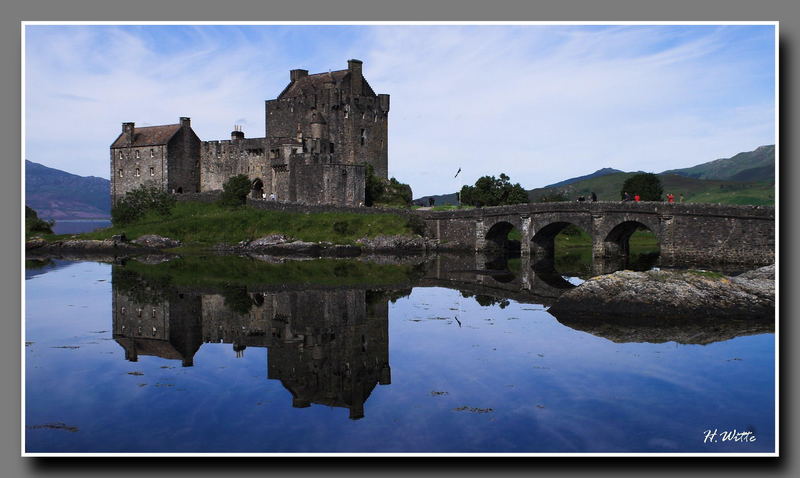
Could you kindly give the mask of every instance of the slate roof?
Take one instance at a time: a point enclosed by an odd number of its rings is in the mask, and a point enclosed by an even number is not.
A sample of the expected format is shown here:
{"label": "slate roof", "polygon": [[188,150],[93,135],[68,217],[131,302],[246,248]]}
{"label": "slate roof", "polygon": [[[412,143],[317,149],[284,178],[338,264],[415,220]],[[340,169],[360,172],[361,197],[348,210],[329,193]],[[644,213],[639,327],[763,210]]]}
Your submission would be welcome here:
{"label": "slate roof", "polygon": [[[173,124],[171,125],[166,125],[142,127],[134,127],[134,140],[131,146],[138,147],[142,146],[161,145],[167,144],[172,137],[180,130],[181,124]],[[125,133],[121,133],[111,146],[113,148],[117,148],[128,147]]]}
{"label": "slate roof", "polygon": [[[345,80],[349,79],[349,70],[340,70],[309,75],[292,82],[278,95],[278,99],[302,96],[304,92],[311,92],[315,90],[322,90],[325,83],[341,84]],[[376,96],[374,92],[365,79],[362,80],[363,89],[363,95]]]}

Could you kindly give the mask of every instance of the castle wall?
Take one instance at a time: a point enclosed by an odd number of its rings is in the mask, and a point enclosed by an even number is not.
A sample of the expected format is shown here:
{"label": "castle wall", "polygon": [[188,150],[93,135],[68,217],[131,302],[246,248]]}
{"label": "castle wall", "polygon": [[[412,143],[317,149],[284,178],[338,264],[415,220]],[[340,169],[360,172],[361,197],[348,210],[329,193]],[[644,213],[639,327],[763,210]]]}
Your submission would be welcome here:
{"label": "castle wall", "polygon": [[284,138],[296,136],[299,127],[304,137],[313,137],[314,133],[308,118],[313,110],[321,113],[327,124],[328,139],[334,144],[334,153],[337,157],[336,162],[351,164],[360,164],[367,163],[372,165],[376,176],[388,179],[388,125],[389,95],[354,95],[350,93],[349,83],[345,81],[338,88],[332,83],[328,83],[329,87],[311,91],[309,94],[266,101],[265,107],[266,127],[267,135],[271,142]]}
{"label": "castle wall", "polygon": [[261,179],[264,184],[264,190],[269,194],[268,184],[273,180],[267,157],[268,146],[266,138],[249,138],[243,139],[201,142],[200,179],[201,191],[221,190],[225,181],[234,176],[241,174],[247,175],[251,180]]}
{"label": "castle wall", "polygon": [[112,185],[111,194],[113,204],[126,193],[145,184],[151,184],[166,190],[167,174],[167,149],[165,145],[152,146],[117,148],[112,148],[110,155]]}
{"label": "castle wall", "polygon": [[167,149],[168,153],[167,160],[167,191],[176,193],[200,192],[200,173],[201,141],[188,125],[188,120],[186,125],[169,141]]}

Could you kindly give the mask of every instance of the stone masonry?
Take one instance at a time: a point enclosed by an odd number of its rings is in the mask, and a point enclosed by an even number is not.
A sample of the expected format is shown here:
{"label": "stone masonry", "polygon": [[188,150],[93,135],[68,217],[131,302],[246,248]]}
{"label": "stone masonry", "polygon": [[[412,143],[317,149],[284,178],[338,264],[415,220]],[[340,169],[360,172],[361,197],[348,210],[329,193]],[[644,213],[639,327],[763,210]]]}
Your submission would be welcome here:
{"label": "stone masonry", "polygon": [[277,201],[313,205],[362,206],[364,202],[366,165],[370,165],[377,177],[388,177],[388,126],[389,95],[375,93],[363,76],[361,60],[348,60],[348,69],[309,75],[307,70],[291,70],[289,83],[276,99],[265,101],[265,137],[247,139],[239,126],[235,127],[230,140],[201,141],[191,128],[189,118],[181,118],[178,124],[135,128],[135,123],[123,123],[122,133],[111,146],[111,194],[113,203],[129,191],[144,184],[151,184],[174,194],[196,193],[220,190],[229,177],[241,174],[247,175],[252,185],[251,198],[266,199],[274,197]]}

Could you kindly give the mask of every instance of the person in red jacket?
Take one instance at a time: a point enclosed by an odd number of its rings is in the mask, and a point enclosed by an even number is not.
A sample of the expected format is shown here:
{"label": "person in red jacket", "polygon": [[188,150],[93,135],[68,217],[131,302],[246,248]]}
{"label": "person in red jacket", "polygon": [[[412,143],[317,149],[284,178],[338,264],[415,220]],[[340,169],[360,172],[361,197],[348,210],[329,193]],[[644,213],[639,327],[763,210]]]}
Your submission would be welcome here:
{"label": "person in red jacket", "polygon": [[634,201],[636,202],[640,202],[640,196],[637,192],[634,196]]}

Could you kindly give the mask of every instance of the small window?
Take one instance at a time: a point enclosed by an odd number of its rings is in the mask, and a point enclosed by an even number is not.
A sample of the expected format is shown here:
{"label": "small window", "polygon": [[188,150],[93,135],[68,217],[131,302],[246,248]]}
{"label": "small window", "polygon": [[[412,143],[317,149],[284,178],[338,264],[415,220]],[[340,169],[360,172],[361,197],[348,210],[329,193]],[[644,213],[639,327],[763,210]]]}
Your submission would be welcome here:
{"label": "small window", "polygon": [[155,171],[154,167],[150,167],[149,169],[150,173],[150,176],[154,176]]}
{"label": "small window", "polygon": [[154,158],[154,150],[152,149],[150,149],[150,157],[153,158]]}
{"label": "small window", "polygon": [[123,176],[123,171],[124,170],[120,169],[118,171],[118,177],[122,178]]}
{"label": "small window", "polygon": [[127,308],[123,307],[121,309],[121,314],[124,315],[125,315],[126,311],[126,309]]}
{"label": "small window", "polygon": [[[140,168],[136,168],[135,175],[137,177],[141,176],[140,175]],[[363,145],[363,140],[362,143]]]}
{"label": "small window", "polygon": [[361,145],[365,145],[367,134],[366,136],[366,131],[365,129],[361,129],[360,142]]}
{"label": "small window", "polygon": [[334,143],[330,142],[332,143],[329,143],[329,153],[332,154],[334,153]]}
{"label": "small window", "polygon": [[151,318],[155,318],[156,316],[156,310],[154,307],[151,312]]}
{"label": "small window", "polygon": [[135,154],[136,159],[140,159],[140,152],[141,151],[137,150],[136,149]]}
{"label": "small window", "polygon": [[138,308],[137,311],[137,316],[140,317],[142,316],[142,308]]}
{"label": "small window", "polygon": [[344,110],[344,117],[346,120],[349,116],[349,109],[350,109],[349,105],[345,105]]}
{"label": "small window", "polygon": [[121,150],[119,153],[119,158],[121,161],[124,157],[123,153]]}

